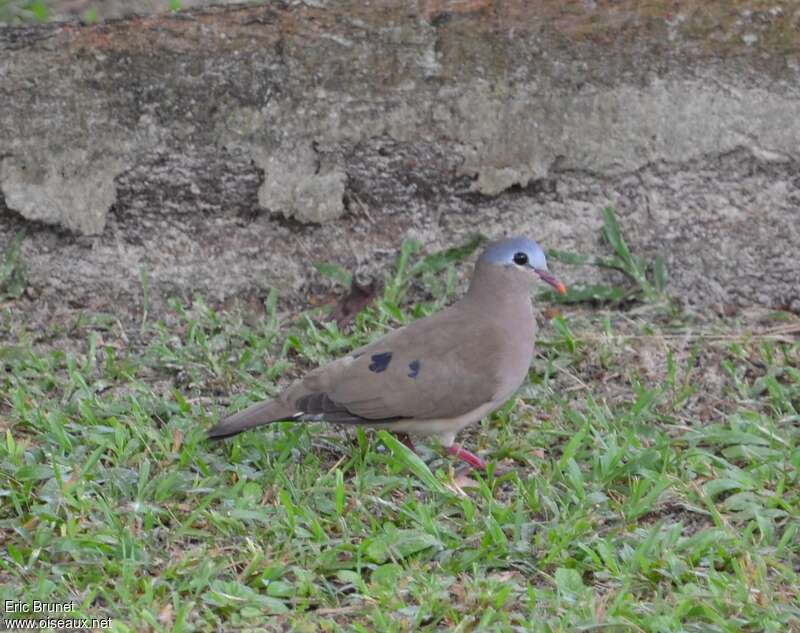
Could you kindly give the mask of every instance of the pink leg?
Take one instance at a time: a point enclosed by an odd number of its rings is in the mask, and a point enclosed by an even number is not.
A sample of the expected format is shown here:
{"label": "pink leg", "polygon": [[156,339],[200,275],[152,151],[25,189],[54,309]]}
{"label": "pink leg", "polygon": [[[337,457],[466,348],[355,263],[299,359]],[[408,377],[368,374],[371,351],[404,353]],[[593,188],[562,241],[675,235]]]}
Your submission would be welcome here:
{"label": "pink leg", "polygon": [[395,433],[396,437],[407,447],[412,451],[416,453],[416,449],[414,444],[410,436],[406,433]]}
{"label": "pink leg", "polygon": [[482,459],[459,444],[455,443],[447,448],[448,453],[466,462],[476,469],[481,470],[486,470],[486,462]]}

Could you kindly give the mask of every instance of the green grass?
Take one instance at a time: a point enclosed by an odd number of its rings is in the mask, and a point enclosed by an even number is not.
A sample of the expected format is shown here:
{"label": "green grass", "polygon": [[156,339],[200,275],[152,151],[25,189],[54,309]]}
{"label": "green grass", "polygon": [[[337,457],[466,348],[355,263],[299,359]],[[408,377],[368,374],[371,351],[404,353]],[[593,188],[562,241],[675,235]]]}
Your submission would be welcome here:
{"label": "green grass", "polygon": [[177,303],[125,326],[108,314],[85,314],[59,331],[30,330],[7,311],[0,319],[8,334],[0,345],[0,600],[74,602],[78,616],[111,618],[117,631],[295,630],[300,631],[586,631],[721,632],[800,631],[800,414],[800,347],[796,317],[763,314],[760,320],[699,324],[661,308],[624,313],[569,307],[544,328],[530,378],[518,397],[462,439],[490,460],[490,474],[465,474],[433,444],[422,448],[419,459],[390,437],[326,426],[278,424],[215,445],[204,440],[204,431],[226,412],[277,393],[281,386],[316,365],[453,300],[456,277],[453,263],[469,251],[421,260],[413,243],[403,250],[396,274],[387,278],[383,296],[345,332],[324,321],[322,310],[295,315],[282,312],[275,292],[256,313],[242,307],[220,312],[197,300],[190,306]]}
{"label": "green grass", "polygon": [[[64,4],[61,0],[0,0],[0,25],[7,24],[15,25],[47,22],[65,11]],[[102,2],[86,3],[81,18],[85,24],[92,24],[98,21],[98,6],[103,10]],[[173,12],[179,12],[182,7],[182,0],[170,0],[158,7],[162,11],[166,9]],[[74,5],[67,6],[65,10],[70,11],[75,9]],[[139,10],[146,10],[148,5],[143,5]]]}
{"label": "green grass", "polygon": [[26,268],[20,256],[24,233],[20,232],[9,243],[0,261],[0,300],[19,298],[23,293],[27,285]]}
{"label": "green grass", "polygon": [[45,22],[50,18],[51,12],[51,8],[42,0],[0,0],[0,25],[7,24],[33,23],[38,22]]}

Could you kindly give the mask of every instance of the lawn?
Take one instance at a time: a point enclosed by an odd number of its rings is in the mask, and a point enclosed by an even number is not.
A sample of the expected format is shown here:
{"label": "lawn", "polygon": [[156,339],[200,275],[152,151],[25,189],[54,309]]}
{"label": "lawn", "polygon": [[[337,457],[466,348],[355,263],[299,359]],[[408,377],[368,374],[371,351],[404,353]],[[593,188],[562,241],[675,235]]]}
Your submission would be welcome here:
{"label": "lawn", "polygon": [[[326,319],[326,308],[295,309],[272,291],[257,305],[245,302],[214,310],[199,298],[158,311],[147,305],[135,323],[108,314],[82,313],[60,327],[27,327],[14,300],[0,310],[0,601],[74,604],[70,617],[109,618],[115,631],[519,631],[800,632],[800,340],[800,318],[786,313],[746,310],[725,319],[678,309],[642,276],[624,300],[600,287],[588,293],[623,301],[619,308],[602,303],[547,306],[529,382],[511,402],[460,439],[491,462],[488,473],[468,473],[432,442],[415,455],[390,436],[317,424],[276,424],[221,443],[207,443],[203,432],[227,412],[272,395],[304,371],[452,301],[466,267],[459,263],[475,246],[423,258],[412,244],[403,250],[378,299],[342,329]],[[326,264],[320,270],[346,284],[346,272]]]}

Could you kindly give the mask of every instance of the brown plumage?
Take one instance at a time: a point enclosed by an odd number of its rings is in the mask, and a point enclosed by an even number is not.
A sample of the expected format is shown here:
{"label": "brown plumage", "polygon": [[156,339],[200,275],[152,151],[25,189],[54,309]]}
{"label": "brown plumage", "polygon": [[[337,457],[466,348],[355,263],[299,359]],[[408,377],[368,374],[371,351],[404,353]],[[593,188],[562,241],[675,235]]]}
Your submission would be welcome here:
{"label": "brown plumage", "polygon": [[313,371],[290,386],[278,398],[256,404],[225,419],[209,431],[209,438],[224,438],[254,427],[280,420],[315,421],[363,425],[419,435],[438,435],[451,452],[481,468],[483,461],[454,443],[456,433],[502,405],[516,390],[526,377],[533,352],[536,324],[529,295],[532,284],[540,277],[563,292],[563,286],[547,273],[544,256],[536,243],[522,237],[490,244],[479,260],[468,292],[463,299],[446,309],[396,330],[345,356]]}

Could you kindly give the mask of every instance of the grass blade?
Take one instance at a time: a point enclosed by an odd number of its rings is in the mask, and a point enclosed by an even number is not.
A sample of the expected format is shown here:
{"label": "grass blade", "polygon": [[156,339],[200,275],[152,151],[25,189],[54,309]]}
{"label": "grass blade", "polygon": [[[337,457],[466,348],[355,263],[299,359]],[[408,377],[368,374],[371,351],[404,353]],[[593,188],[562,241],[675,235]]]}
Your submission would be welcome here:
{"label": "grass blade", "polygon": [[436,478],[427,466],[417,454],[412,451],[388,432],[382,430],[377,432],[380,439],[391,451],[393,455],[430,489],[434,490],[440,493],[447,493],[446,489]]}

